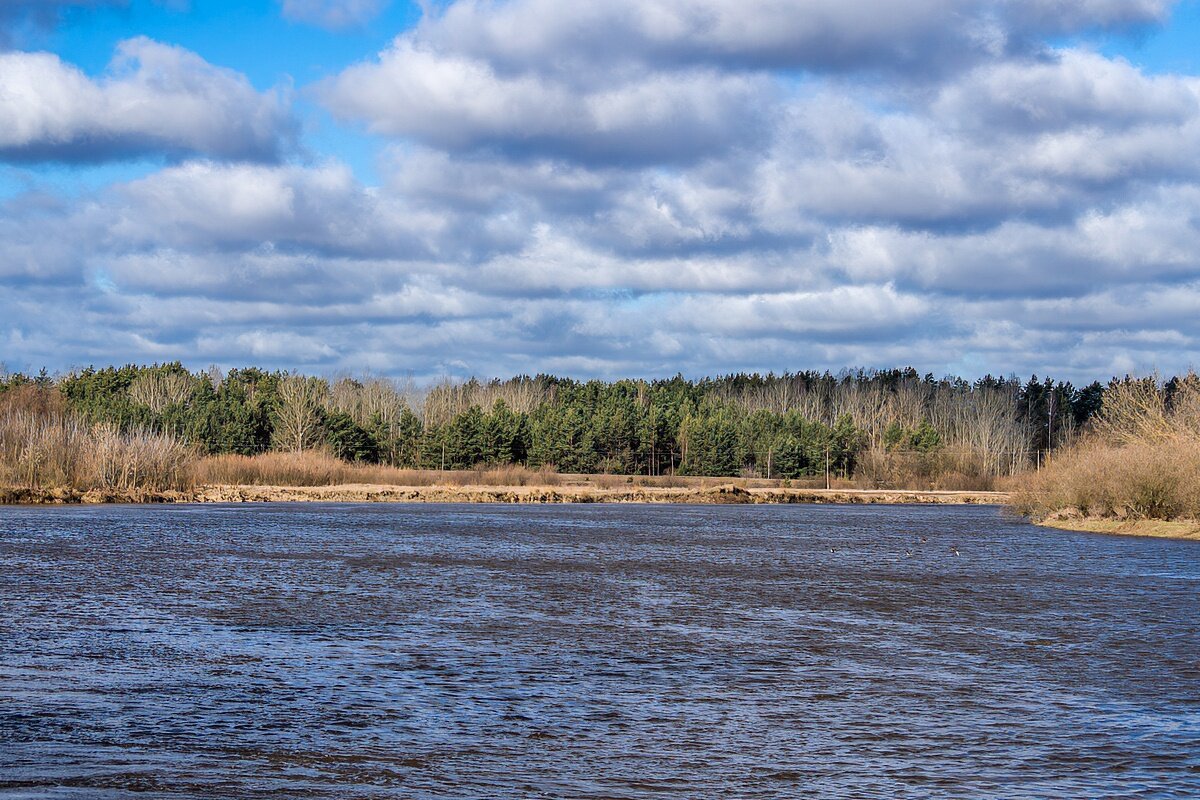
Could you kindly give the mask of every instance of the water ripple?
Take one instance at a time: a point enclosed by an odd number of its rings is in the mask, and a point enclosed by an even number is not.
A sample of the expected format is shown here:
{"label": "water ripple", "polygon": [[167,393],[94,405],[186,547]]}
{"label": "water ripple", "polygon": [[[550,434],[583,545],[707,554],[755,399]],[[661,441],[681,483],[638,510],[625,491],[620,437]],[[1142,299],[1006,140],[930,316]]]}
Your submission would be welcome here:
{"label": "water ripple", "polygon": [[310,506],[0,509],[0,798],[370,798],[1187,797],[1200,797],[1200,565],[1196,544],[1041,531],[984,508]]}

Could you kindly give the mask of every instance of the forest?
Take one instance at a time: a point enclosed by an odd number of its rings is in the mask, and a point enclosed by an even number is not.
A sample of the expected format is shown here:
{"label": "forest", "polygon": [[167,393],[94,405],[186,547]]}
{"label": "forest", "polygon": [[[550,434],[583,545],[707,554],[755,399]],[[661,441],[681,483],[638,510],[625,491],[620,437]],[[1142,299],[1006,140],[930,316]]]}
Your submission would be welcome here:
{"label": "forest", "polygon": [[110,443],[155,440],[197,456],[322,450],[348,462],[376,463],[412,469],[457,470],[510,463],[567,473],[734,476],[792,479],[821,476],[874,487],[988,488],[995,479],[1039,465],[1050,450],[1070,445],[1102,404],[1106,387],[1097,382],[1081,388],[1048,378],[986,377],[973,381],[918,373],[913,369],[730,375],[700,379],[582,381],[547,375],[490,380],[444,381],[425,387],[378,377],[319,377],[255,368],[190,370],[178,363],[81,369],[60,375],[0,374],[0,456],[13,472],[37,425],[69,426],[81,437],[105,436]]}

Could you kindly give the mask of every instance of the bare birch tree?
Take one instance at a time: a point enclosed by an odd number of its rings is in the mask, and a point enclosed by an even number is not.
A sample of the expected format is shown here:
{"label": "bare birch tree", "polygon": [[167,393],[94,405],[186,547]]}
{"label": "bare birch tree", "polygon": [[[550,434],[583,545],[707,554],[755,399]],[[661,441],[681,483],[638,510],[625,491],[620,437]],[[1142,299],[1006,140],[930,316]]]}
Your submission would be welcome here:
{"label": "bare birch tree", "polygon": [[192,388],[192,377],[186,373],[153,371],[143,373],[129,385],[129,396],[134,403],[148,408],[156,414],[160,413],[168,407],[185,403],[190,396]]}
{"label": "bare birch tree", "polygon": [[322,408],[326,393],[325,381],[315,378],[309,378],[292,373],[280,381],[277,392],[277,401],[275,406],[273,443],[276,449],[297,452],[316,447],[321,440],[322,426]]}

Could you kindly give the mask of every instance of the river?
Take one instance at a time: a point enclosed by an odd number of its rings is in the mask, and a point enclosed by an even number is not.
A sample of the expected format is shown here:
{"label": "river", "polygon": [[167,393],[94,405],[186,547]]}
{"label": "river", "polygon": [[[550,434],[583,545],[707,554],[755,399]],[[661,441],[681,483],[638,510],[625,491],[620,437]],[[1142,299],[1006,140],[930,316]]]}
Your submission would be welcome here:
{"label": "river", "polygon": [[0,508],[0,798],[361,798],[1200,797],[1200,544],[1040,530],[988,507],[304,505]]}

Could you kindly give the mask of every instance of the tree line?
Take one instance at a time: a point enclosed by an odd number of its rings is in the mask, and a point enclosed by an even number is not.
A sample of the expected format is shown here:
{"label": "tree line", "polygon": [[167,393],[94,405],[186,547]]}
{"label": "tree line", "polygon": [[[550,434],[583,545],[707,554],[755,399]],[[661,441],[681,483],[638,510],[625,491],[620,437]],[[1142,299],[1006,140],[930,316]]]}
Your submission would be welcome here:
{"label": "tree line", "polygon": [[57,376],[13,373],[0,376],[0,397],[52,393],[64,411],[88,424],[167,433],[208,454],[325,449],[346,460],[428,469],[463,469],[492,464],[520,464],[580,473],[738,475],[789,478],[829,475],[863,478],[880,485],[952,475],[982,479],[1019,471],[1035,461],[1038,452],[1067,444],[1101,406],[1105,389],[1099,382],[1081,388],[1049,379],[987,376],[976,381],[920,375],[913,369],[730,375],[703,379],[584,381],[546,375],[486,381],[444,381],[425,388],[377,377],[324,378],[253,368],[193,372],[178,363],[81,369]]}

